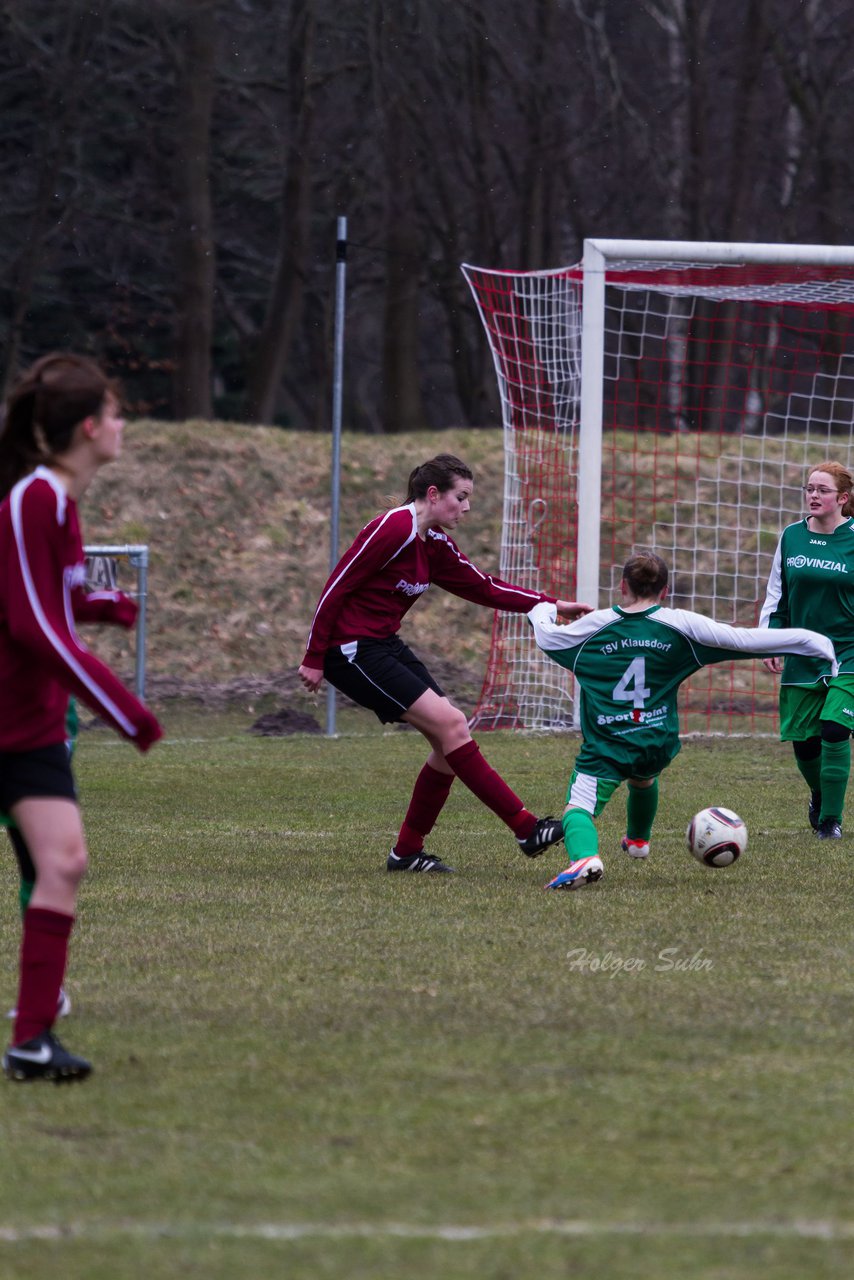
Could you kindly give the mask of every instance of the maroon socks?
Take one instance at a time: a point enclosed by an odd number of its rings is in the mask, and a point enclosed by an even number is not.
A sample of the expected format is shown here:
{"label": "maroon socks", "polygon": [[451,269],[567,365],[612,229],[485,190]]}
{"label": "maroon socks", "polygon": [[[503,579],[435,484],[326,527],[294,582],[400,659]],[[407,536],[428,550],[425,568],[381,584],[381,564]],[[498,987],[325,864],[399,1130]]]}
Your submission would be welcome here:
{"label": "maroon socks", "polygon": [[425,838],[431,831],[447,799],[455,774],[441,773],[426,762],[416,781],[409,807],[394,848],[400,858],[421,852]]}
{"label": "maroon socks", "polygon": [[536,824],[535,816],[525,809],[520,799],[483,757],[476,742],[472,740],[444,756],[461,781],[519,837],[525,838],[532,832]]}
{"label": "maroon socks", "polygon": [[69,937],[74,923],[74,917],[50,909],[29,906],[24,916],[20,966],[20,982],[13,1045],[21,1045],[50,1028],[56,1017],[59,993],[65,972]]}

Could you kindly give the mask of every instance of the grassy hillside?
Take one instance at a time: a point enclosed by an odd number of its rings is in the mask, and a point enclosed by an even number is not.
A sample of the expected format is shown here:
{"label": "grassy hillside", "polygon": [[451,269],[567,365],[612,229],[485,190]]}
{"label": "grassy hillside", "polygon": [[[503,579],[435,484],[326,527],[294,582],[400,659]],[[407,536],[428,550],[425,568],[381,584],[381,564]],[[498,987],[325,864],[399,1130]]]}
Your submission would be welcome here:
{"label": "grassy hillside", "polygon": [[[193,693],[209,702],[256,701],[266,688],[285,696],[298,687],[295,674],[316,600],[329,570],[331,441],[328,436],[196,421],[180,425],[139,421],[128,425],[122,460],[101,473],[87,495],[82,513],[86,542],[146,542],[151,548],[148,661],[151,698]],[[341,551],[364,523],[385,506],[402,499],[410,469],[440,450],[459,453],[473,468],[476,479],[473,509],[460,539],[466,551],[487,569],[497,570],[503,477],[501,431],[460,430],[376,439],[345,434],[342,443]],[[416,608],[405,624],[406,635],[426,657],[456,668],[445,675],[449,691],[466,700],[476,695],[488,649],[492,615],[438,591]],[[129,677],[133,656],[126,638],[101,630],[89,637],[93,647]]]}

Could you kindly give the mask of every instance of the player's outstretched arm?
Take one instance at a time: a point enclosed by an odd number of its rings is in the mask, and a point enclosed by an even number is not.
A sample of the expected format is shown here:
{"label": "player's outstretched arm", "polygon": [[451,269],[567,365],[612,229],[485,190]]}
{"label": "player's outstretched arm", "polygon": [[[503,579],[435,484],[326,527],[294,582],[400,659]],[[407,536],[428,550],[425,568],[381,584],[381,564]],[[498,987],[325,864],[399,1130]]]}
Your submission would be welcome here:
{"label": "player's outstretched arm", "polygon": [[569,623],[593,611],[593,606],[573,601],[567,601],[558,599],[556,603],[556,610],[558,621],[562,622]]}
{"label": "player's outstretched arm", "polygon": [[120,626],[129,630],[135,624],[138,612],[138,606],[132,598],[120,591],[103,591],[87,592],[82,588],[76,588],[72,593],[72,608],[75,621],[82,623],[102,623]]}

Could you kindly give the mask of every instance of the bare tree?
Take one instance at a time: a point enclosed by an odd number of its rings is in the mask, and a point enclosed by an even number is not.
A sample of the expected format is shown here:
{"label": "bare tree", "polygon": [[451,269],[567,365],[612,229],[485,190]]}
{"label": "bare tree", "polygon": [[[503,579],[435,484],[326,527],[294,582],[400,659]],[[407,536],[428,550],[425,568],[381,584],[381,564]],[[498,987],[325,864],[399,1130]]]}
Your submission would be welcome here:
{"label": "bare tree", "polygon": [[288,39],[289,56],[284,96],[287,114],[285,129],[287,140],[284,155],[278,241],[273,276],[263,324],[255,342],[255,355],[249,369],[247,393],[247,413],[250,421],[270,422],[275,416],[284,370],[301,311],[308,245],[308,226],[312,199],[311,144],[316,92],[313,63],[315,30],[314,0],[294,0],[290,12]]}
{"label": "bare tree", "polygon": [[[851,242],[854,183],[849,102],[854,62],[854,8],[844,0],[644,0],[335,0],[67,0],[0,0],[0,339],[6,373],[46,345],[71,344],[98,352],[120,373],[136,411],[227,416],[313,427],[326,422],[333,300],[335,216],[347,213],[350,227],[345,395],[347,423],[371,431],[495,419],[496,398],[488,350],[459,268],[462,261],[511,269],[557,265],[578,255],[584,235]],[[700,314],[684,337],[685,359],[700,359],[707,337]]]}
{"label": "bare tree", "polygon": [[28,68],[25,74],[38,78],[38,117],[25,123],[34,134],[33,152],[26,157],[25,170],[28,180],[23,190],[5,184],[5,201],[14,207],[14,219],[26,231],[7,270],[9,303],[4,356],[4,385],[17,375],[26,318],[32,305],[37,276],[45,260],[51,238],[56,236],[68,214],[71,193],[64,177],[68,170],[71,144],[78,121],[97,18],[88,8],[81,11],[74,7],[50,17],[43,15],[41,26],[33,26],[25,5],[5,4],[2,14],[7,40],[23,54],[22,64],[5,72],[13,82],[21,77],[21,66]]}
{"label": "bare tree", "polygon": [[190,0],[176,34],[176,90],[174,171],[176,222],[174,241],[175,261],[175,365],[173,379],[173,409],[177,418],[197,417],[208,418],[212,415],[211,362],[215,276],[215,248],[210,184],[211,162],[211,135],[216,59],[215,0]]}
{"label": "bare tree", "polygon": [[370,43],[372,79],[379,127],[377,136],[382,149],[382,178],[385,197],[384,226],[386,269],[382,307],[382,369],[380,419],[385,429],[409,430],[423,428],[425,421],[419,365],[419,280],[423,258],[423,239],[414,198],[419,154],[410,127],[408,69],[414,64],[421,25],[421,0],[393,0],[397,21],[390,22],[389,0],[374,0],[371,9]]}

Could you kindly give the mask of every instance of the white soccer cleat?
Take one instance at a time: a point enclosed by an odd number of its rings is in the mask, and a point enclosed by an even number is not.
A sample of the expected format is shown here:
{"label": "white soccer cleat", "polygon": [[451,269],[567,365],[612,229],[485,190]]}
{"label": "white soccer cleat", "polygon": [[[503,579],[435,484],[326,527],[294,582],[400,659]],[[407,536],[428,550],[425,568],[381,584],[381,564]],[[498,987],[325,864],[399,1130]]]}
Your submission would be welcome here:
{"label": "white soccer cleat", "polygon": [[637,859],[644,859],[648,857],[650,852],[650,844],[645,841],[631,838],[624,836],[621,841],[621,849],[631,857]]}

